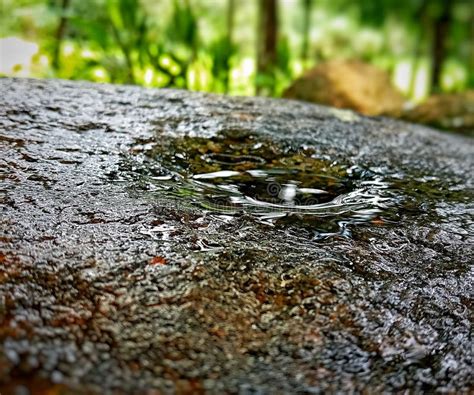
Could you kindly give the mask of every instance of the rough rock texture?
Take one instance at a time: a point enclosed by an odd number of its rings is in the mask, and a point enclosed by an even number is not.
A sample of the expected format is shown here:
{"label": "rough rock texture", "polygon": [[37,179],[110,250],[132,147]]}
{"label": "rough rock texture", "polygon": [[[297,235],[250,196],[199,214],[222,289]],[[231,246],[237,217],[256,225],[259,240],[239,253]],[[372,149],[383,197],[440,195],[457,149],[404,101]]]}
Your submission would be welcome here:
{"label": "rough rock texture", "polygon": [[401,112],[404,101],[403,97],[392,84],[389,74],[372,65],[359,61],[346,61],[336,60],[321,64],[308,71],[294,82],[283,94],[284,98],[296,99],[347,109],[351,109],[366,115],[380,115],[385,114],[396,115]]}
{"label": "rough rock texture", "polygon": [[[49,390],[53,393],[281,393],[437,391],[468,393],[473,384],[470,320],[474,236],[472,197],[474,154],[472,140],[386,119],[366,119],[349,113],[292,101],[251,98],[232,98],[195,93],[67,82],[1,79],[0,120],[2,227],[0,266],[0,393]],[[166,159],[165,147],[181,146],[184,137],[209,140],[202,155],[215,154],[219,133],[252,136],[253,150],[278,144],[301,149],[326,163],[355,168],[375,182],[382,177],[390,204],[380,205],[380,213],[363,221],[347,220],[337,222],[351,230],[320,239],[314,235],[325,218],[306,220],[298,215],[289,222],[264,222],[245,212],[225,216],[196,204],[183,187],[173,196],[161,191],[159,176],[149,182],[161,160],[187,159],[182,155]]]}
{"label": "rough rock texture", "polygon": [[474,136],[474,91],[467,91],[462,93],[444,94],[433,95],[424,102],[417,106],[413,109],[404,113],[403,117],[408,120],[413,122],[427,124],[435,127],[469,133]]}

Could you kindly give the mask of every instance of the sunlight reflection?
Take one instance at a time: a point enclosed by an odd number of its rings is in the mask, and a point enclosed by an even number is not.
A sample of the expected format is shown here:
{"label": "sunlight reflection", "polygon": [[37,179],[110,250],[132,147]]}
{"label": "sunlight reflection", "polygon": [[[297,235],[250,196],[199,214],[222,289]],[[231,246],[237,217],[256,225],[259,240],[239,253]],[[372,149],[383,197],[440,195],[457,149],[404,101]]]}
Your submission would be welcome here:
{"label": "sunlight reflection", "polygon": [[39,50],[38,44],[15,37],[7,37],[0,40],[0,73],[24,77],[30,76],[31,73],[32,61],[33,56],[37,54]]}

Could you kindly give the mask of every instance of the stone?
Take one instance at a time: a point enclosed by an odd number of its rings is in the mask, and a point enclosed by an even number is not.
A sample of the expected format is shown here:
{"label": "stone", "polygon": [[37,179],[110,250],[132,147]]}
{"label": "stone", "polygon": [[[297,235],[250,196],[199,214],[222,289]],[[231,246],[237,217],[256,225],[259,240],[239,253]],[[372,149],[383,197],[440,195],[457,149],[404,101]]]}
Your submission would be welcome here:
{"label": "stone", "polygon": [[449,93],[433,95],[423,102],[412,109],[403,113],[403,118],[409,121],[424,124],[443,129],[474,135],[474,91],[470,90],[462,93]]}
{"label": "stone", "polygon": [[472,139],[388,119],[373,118],[295,101],[258,98],[236,98],[175,90],[159,90],[54,80],[0,79],[0,134],[2,203],[0,253],[0,392],[95,394],[130,393],[294,393],[350,391],[361,392],[468,392],[472,384],[469,301],[471,289],[474,235],[472,173],[474,162]]}
{"label": "stone", "polygon": [[335,60],[322,63],[309,70],[291,84],[283,93],[283,97],[311,102],[344,109],[350,109],[366,115],[390,115],[395,116],[401,113],[404,103],[404,97],[393,85],[389,74],[375,66],[356,60]]}

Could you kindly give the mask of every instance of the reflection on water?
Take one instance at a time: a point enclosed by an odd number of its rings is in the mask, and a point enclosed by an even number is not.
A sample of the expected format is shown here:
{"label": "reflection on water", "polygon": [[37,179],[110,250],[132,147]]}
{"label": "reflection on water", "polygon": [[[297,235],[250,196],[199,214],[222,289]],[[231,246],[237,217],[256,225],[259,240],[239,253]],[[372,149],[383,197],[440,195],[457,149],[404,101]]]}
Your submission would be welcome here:
{"label": "reflection on water", "polygon": [[355,182],[349,179],[339,179],[318,174],[307,174],[301,175],[296,171],[281,169],[277,171],[259,169],[251,172],[223,171],[185,176],[177,174],[169,179],[152,180],[156,189],[177,197],[187,196],[195,203],[207,209],[221,212],[229,215],[247,212],[262,220],[282,217],[291,214],[302,216],[316,216],[320,217],[350,214],[355,219],[359,221],[369,220],[385,209],[391,199],[383,196],[383,191],[389,185],[380,179],[368,181]]}
{"label": "reflection on water", "polygon": [[[149,193],[158,197],[173,198],[175,203],[185,202],[219,215],[234,216],[245,214],[252,216],[259,222],[271,225],[300,224],[310,228],[318,238],[334,234],[348,235],[348,225],[367,223],[381,216],[387,209],[395,204],[395,199],[389,191],[389,184],[380,174],[355,166],[344,165],[316,155],[314,150],[308,147],[288,147],[269,141],[256,141],[255,137],[247,135],[243,136],[222,135],[211,139],[185,137],[163,142],[146,151],[141,159],[141,167],[134,166],[134,171],[139,171]],[[139,145],[132,149],[135,154],[140,151]]]}

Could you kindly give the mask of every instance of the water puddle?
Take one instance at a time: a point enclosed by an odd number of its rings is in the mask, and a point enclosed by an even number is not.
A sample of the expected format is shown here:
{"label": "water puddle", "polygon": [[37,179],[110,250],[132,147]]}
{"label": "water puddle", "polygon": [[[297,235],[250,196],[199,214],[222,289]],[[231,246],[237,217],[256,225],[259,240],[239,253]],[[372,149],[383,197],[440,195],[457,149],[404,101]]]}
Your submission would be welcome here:
{"label": "water puddle", "polygon": [[177,197],[187,197],[194,203],[206,209],[232,215],[243,213],[249,213],[262,220],[270,220],[290,215],[301,216],[315,216],[320,217],[349,214],[360,219],[368,219],[381,211],[388,199],[382,196],[382,190],[388,187],[382,180],[356,182],[349,177],[335,177],[300,169],[268,168],[261,168],[247,171],[226,170],[188,175],[176,174],[169,179],[153,178],[150,181],[157,190],[165,191]]}
{"label": "water puddle", "polygon": [[261,223],[273,225],[303,224],[315,230],[318,235],[345,234],[349,225],[366,223],[378,218],[395,203],[392,195],[388,192],[389,184],[383,177],[365,169],[332,161],[327,157],[319,157],[311,147],[294,147],[240,132],[225,133],[209,139],[197,137],[166,138],[161,141],[140,141],[131,149],[133,161],[124,167],[132,168],[140,185],[151,196],[171,198],[175,207],[191,205],[215,214],[230,216],[249,215]]}

